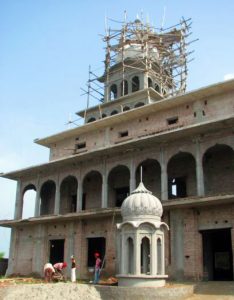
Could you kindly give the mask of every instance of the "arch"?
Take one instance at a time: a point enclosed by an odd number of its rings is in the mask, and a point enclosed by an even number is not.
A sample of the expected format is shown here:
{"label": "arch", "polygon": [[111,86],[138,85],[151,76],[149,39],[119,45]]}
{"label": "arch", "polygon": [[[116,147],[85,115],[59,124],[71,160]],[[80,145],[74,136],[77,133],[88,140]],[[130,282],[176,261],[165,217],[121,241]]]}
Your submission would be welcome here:
{"label": "arch", "polygon": [[151,78],[149,76],[148,78],[148,87],[153,87],[153,83]]}
{"label": "arch", "polygon": [[229,193],[233,194],[234,190],[233,181],[234,183],[234,153],[233,149],[229,146],[225,144],[217,144],[207,149],[203,156],[203,165],[204,177],[205,195],[223,194],[227,194]]}
{"label": "arch", "polygon": [[41,202],[40,205],[40,215],[44,215],[53,214],[54,212],[55,198],[56,186],[55,182],[51,180],[46,180],[48,181],[44,182],[41,188],[40,193]]}
{"label": "arch", "polygon": [[61,183],[60,188],[60,213],[63,214],[69,213],[76,212],[77,200],[77,192],[78,182],[75,176],[68,175],[70,176],[65,177]]}
{"label": "arch", "polygon": [[116,84],[112,84],[110,88],[110,100],[113,100],[117,98],[117,85]]}
{"label": "arch", "polygon": [[90,123],[96,121],[96,118],[94,117],[92,117],[88,119],[87,123]]}
{"label": "arch", "polygon": [[140,81],[138,76],[134,76],[132,79],[132,92],[135,92],[139,90],[140,88]]}
{"label": "arch", "polygon": [[107,116],[104,112],[102,115],[102,118],[106,118]]}
{"label": "arch", "polygon": [[31,184],[28,184],[23,190],[23,208],[22,217],[23,219],[32,217],[34,216],[36,197],[36,189],[35,185]]}
{"label": "arch", "polygon": [[134,253],[134,246],[133,239],[130,237],[127,238],[126,247],[126,273],[129,274],[134,274],[134,259],[133,261]]}
{"label": "arch", "polygon": [[148,190],[149,190],[156,196],[160,199],[161,197],[161,168],[160,164],[157,160],[153,159],[147,159],[143,161],[137,166],[135,175],[136,181],[136,183],[137,187],[140,182],[140,172],[142,166],[142,179],[145,186]]}
{"label": "arch", "polygon": [[157,275],[161,275],[163,274],[162,265],[163,260],[162,253],[162,242],[160,238],[157,238]]}
{"label": "arch", "polygon": [[130,108],[129,106],[124,106],[123,109],[123,111],[127,111],[131,109]]}
{"label": "arch", "polygon": [[138,102],[137,105],[136,103],[134,107],[137,108],[145,105],[146,104],[142,102]]}
{"label": "arch", "polygon": [[145,236],[145,237],[142,238],[141,243],[141,273],[144,274],[150,275],[151,270],[150,266],[151,264],[150,257],[150,242],[149,238]]}
{"label": "arch", "polygon": [[123,80],[121,83],[120,87],[121,89],[121,96],[127,95],[128,93],[128,81],[127,80]]}
{"label": "arch", "polygon": [[167,168],[168,178],[168,199],[177,198],[182,198],[190,196],[197,196],[196,181],[196,164],[194,156],[190,153],[186,152],[179,152],[170,158],[168,162]]}
{"label": "arch", "polygon": [[113,110],[111,113],[111,115],[119,114],[118,113],[118,111],[117,110]]}
{"label": "arch", "polygon": [[130,170],[129,172],[129,168],[123,165],[119,165],[115,167],[109,172],[108,179],[108,206],[111,207],[119,207],[121,206],[123,201],[129,194]]}
{"label": "arch", "polygon": [[102,177],[101,173],[95,170],[92,170],[84,177],[83,184],[82,207],[82,210],[98,208],[101,208],[102,194]]}
{"label": "arch", "polygon": [[161,91],[160,87],[156,82],[155,87],[154,89],[159,93],[161,93]]}

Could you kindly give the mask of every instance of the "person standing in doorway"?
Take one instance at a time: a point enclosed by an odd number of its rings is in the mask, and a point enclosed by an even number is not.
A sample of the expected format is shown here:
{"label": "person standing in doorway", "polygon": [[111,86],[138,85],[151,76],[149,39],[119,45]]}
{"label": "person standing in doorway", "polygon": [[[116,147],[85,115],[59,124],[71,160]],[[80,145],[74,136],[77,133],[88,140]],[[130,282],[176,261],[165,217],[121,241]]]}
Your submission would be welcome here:
{"label": "person standing in doorway", "polygon": [[71,282],[76,282],[76,262],[74,257],[72,254],[71,259]]}
{"label": "person standing in doorway", "polygon": [[100,277],[101,262],[102,262],[100,258],[100,254],[97,252],[94,253],[95,258],[95,262],[94,275],[94,282],[92,283],[97,284],[98,284]]}

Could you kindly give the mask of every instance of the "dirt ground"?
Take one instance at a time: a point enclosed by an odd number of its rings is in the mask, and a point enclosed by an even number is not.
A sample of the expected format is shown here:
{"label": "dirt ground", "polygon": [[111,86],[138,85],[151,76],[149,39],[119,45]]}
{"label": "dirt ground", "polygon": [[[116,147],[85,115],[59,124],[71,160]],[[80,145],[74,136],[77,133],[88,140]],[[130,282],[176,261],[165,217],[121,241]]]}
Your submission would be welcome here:
{"label": "dirt ground", "polygon": [[[63,283],[57,283],[45,284],[41,279],[25,278],[16,278],[12,279],[0,279],[0,300],[28,300],[26,299],[39,300],[55,299],[58,300],[63,299],[73,300],[71,299],[92,300],[97,300],[104,299],[100,293],[99,289],[94,286],[89,284]],[[234,300],[234,282],[202,282],[194,285],[194,295],[183,300]],[[116,300],[123,300],[123,298],[120,299],[117,295],[109,299]],[[182,283],[178,284],[168,284],[172,286],[182,285]],[[184,283],[184,286],[191,285],[191,283]],[[147,296],[141,299],[148,300]]]}

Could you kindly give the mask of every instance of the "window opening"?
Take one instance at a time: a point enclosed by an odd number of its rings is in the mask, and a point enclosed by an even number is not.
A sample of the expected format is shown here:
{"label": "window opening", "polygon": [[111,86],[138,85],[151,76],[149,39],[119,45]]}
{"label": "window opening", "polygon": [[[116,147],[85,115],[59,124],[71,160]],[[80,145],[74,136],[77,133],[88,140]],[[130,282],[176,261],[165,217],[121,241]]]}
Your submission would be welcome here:
{"label": "window opening", "polygon": [[134,106],[136,108],[146,105],[142,102],[140,102],[138,103]]}
{"label": "window opening", "polygon": [[178,123],[178,117],[177,116],[175,117],[169,118],[167,119],[167,123],[168,125],[172,125]]}
{"label": "window opening", "polygon": [[97,120],[93,117],[89,118],[91,119],[88,119],[87,123],[93,122]]}
{"label": "window opening", "polygon": [[134,76],[132,79],[132,92],[135,92],[139,90],[140,83],[139,82],[139,77],[138,76]]}
{"label": "window opening", "polygon": [[115,84],[111,85],[110,92],[110,100],[113,100],[117,98],[117,86],[118,85]]}
{"label": "window opening", "polygon": [[76,149],[79,149],[77,150],[81,149],[86,148],[86,143],[84,142],[82,143],[76,144]]}
{"label": "window opening", "polygon": [[148,87],[153,87],[152,79],[149,77],[148,78]]}
{"label": "window opening", "polygon": [[162,92],[160,90],[160,86],[157,84],[155,84],[155,89],[158,93]]}
{"label": "window opening", "polygon": [[122,131],[124,132],[119,132],[119,137],[124,137],[128,136],[128,131]]}
{"label": "window opening", "polygon": [[169,194],[168,192],[169,199],[176,198],[180,198],[187,197],[186,184],[186,178],[184,177],[177,177],[179,178],[175,178],[169,179],[168,189],[169,187]]}
{"label": "window opening", "polygon": [[118,112],[119,111],[115,110],[111,112],[111,116],[112,115],[118,114]]}
{"label": "window opening", "polygon": [[127,111],[130,110],[130,107],[126,106],[123,108],[123,111]]}

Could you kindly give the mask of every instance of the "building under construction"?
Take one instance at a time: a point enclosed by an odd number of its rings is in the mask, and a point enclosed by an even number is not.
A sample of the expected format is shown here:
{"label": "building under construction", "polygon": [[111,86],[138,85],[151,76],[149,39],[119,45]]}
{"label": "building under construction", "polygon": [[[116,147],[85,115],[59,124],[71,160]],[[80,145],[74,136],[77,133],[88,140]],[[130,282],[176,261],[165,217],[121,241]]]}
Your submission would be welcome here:
{"label": "building under construction", "polygon": [[[120,207],[123,201],[136,187],[140,180],[140,169],[142,168],[144,186],[161,200],[164,212],[163,219],[170,227],[170,231],[165,233],[166,272],[171,278],[183,279],[233,280],[234,218],[234,141],[233,137],[234,119],[234,79],[186,93],[187,65],[190,60],[192,51],[188,49],[191,43],[190,34],[191,20],[183,20],[175,26],[165,29],[155,29],[149,24],[138,19],[133,22],[118,23],[118,30],[107,28],[103,38],[106,45],[103,73],[96,75],[90,68],[87,86],[87,107],[76,114],[84,119],[84,125],[34,141],[38,144],[50,149],[50,159],[47,163],[4,174],[1,176],[18,181],[15,208],[15,216],[13,220],[1,220],[0,225],[12,229],[8,275],[17,274],[27,275],[33,273],[42,275],[44,263],[69,260],[71,254],[75,256],[79,265],[78,272],[80,278],[91,278],[94,261],[93,252],[99,251],[104,261],[102,276],[119,274],[118,241],[116,223],[121,223]],[[148,276],[152,271],[152,266],[145,262],[155,249],[150,236],[143,233],[136,238],[144,241],[140,247],[142,266],[138,271]],[[35,213],[32,218],[22,219],[25,192],[32,189],[36,191]],[[91,98],[98,99],[98,105],[90,107]]]}

